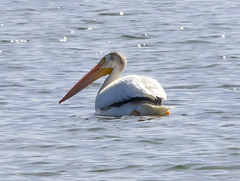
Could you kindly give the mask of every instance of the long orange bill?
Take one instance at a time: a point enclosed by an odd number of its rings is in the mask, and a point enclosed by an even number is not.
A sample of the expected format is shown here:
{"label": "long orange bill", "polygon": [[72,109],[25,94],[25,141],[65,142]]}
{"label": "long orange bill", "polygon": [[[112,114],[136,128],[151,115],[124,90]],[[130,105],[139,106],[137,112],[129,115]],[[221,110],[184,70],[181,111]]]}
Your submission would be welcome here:
{"label": "long orange bill", "polygon": [[70,98],[86,87],[93,82],[99,78],[108,74],[111,73],[112,69],[113,68],[101,68],[101,64],[99,63],[90,71],[77,82],[70,90],[59,102],[60,105],[63,101],[64,101]]}

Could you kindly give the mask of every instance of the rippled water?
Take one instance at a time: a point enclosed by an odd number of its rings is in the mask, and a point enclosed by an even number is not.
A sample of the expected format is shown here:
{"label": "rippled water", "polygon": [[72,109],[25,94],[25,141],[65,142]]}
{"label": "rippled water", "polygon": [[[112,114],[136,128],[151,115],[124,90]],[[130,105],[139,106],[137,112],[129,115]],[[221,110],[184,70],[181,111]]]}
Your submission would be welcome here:
{"label": "rippled water", "polygon": [[[0,180],[143,180],[240,180],[240,86],[239,82],[240,72],[239,54],[240,34],[240,4],[237,0],[204,1],[152,1],[148,0],[130,1],[78,1],[45,1],[16,0],[0,2],[0,70],[1,74],[0,85]],[[102,117],[94,115],[94,103],[96,94],[103,79],[99,80],[73,98],[60,105],[57,103],[69,89],[75,83],[103,57],[105,52],[118,51],[127,57],[128,65],[124,74],[141,74],[153,77],[163,84],[169,99],[163,103],[172,107],[170,117],[134,117],[126,116],[119,118]]]}

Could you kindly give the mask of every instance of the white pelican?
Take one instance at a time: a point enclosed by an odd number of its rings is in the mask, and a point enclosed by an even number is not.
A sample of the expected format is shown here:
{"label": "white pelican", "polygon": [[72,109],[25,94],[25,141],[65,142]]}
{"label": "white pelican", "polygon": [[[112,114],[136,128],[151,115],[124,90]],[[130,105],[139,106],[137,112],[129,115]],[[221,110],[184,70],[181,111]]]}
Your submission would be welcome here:
{"label": "white pelican", "polygon": [[120,78],[119,77],[123,71],[126,65],[126,60],[123,56],[116,52],[105,55],[98,64],[75,84],[72,88],[59,102],[59,104],[73,96],[93,82],[97,79],[101,77],[109,74],[109,75],[104,82],[101,87],[98,93],[96,98],[95,105],[96,114],[112,116],[132,115],[136,116],[145,115],[170,115],[169,108],[162,106],[162,100],[166,100],[167,97],[165,92],[159,82],[149,77],[143,76],[134,75],[130,75]]}

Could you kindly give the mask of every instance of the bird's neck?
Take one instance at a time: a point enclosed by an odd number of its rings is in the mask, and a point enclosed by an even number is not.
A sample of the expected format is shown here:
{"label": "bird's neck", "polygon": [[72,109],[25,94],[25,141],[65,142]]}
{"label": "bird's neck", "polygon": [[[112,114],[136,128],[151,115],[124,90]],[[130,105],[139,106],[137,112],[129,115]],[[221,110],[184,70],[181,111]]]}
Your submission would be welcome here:
{"label": "bird's neck", "polygon": [[101,91],[110,84],[119,78],[125,67],[125,64],[124,64],[121,66],[114,67],[112,71],[109,75],[105,80],[102,85],[98,93],[99,95]]}
{"label": "bird's neck", "polygon": [[118,79],[120,76],[124,68],[118,69],[120,68],[114,68],[113,70],[105,80],[100,89],[98,93],[98,94],[106,87],[111,83]]}

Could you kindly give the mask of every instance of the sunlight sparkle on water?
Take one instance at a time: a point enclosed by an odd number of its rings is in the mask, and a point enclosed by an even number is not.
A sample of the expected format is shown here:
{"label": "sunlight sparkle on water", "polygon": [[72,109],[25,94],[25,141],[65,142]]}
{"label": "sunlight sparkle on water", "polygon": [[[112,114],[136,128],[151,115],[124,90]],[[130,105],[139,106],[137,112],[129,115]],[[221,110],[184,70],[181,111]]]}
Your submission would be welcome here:
{"label": "sunlight sparkle on water", "polygon": [[138,47],[142,47],[147,45],[144,43],[142,44],[138,44]]}
{"label": "sunlight sparkle on water", "polygon": [[62,38],[58,41],[65,42],[67,41],[67,37],[64,37]]}
{"label": "sunlight sparkle on water", "polygon": [[30,40],[26,40],[22,39],[23,40],[13,40],[9,41],[12,43],[23,44],[21,43],[26,43]]}

